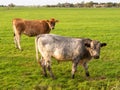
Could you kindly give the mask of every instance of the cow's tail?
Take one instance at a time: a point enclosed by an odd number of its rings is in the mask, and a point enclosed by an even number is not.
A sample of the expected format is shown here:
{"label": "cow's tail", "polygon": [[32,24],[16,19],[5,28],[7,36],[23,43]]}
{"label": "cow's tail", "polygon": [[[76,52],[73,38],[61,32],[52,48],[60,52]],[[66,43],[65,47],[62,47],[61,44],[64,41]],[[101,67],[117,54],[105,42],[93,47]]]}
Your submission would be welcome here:
{"label": "cow's tail", "polygon": [[38,48],[38,36],[36,36],[35,39],[35,43],[36,55],[36,60],[39,61]]}
{"label": "cow's tail", "polygon": [[15,21],[13,19],[12,23],[14,35],[15,37],[15,32],[16,28],[15,25]]}

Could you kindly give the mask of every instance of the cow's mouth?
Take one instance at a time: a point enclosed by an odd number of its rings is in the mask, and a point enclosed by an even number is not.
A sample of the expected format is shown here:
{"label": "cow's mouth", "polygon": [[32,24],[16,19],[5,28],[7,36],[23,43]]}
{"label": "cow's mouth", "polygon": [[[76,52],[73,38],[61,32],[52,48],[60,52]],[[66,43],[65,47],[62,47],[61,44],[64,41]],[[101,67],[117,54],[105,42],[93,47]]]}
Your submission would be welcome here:
{"label": "cow's mouth", "polygon": [[99,56],[94,56],[93,58],[95,59],[99,59]]}
{"label": "cow's mouth", "polygon": [[54,27],[51,29],[54,30]]}

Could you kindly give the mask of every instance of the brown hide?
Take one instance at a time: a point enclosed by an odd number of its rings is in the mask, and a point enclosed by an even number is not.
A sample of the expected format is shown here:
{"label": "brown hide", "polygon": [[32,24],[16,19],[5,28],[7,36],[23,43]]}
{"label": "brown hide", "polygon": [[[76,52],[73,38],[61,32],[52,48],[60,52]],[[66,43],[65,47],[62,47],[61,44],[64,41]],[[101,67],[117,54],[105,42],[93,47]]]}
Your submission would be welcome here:
{"label": "brown hide", "polygon": [[45,34],[50,33],[51,30],[54,29],[56,21],[57,23],[58,21],[59,20],[55,20],[53,17],[51,20],[26,20],[18,18],[14,19],[13,18],[13,22],[14,36],[14,40],[16,48],[20,48],[18,49],[22,50],[20,43],[20,38],[22,33],[23,33],[28,36],[30,37],[39,35],[40,34]]}
{"label": "brown hide", "polygon": [[43,21],[39,20],[28,20],[18,19],[14,19],[13,21],[13,25],[15,25],[16,29],[17,30],[19,34],[23,33],[27,35],[28,36],[35,36],[40,34],[49,33],[51,29],[50,28],[48,22],[44,20]]}

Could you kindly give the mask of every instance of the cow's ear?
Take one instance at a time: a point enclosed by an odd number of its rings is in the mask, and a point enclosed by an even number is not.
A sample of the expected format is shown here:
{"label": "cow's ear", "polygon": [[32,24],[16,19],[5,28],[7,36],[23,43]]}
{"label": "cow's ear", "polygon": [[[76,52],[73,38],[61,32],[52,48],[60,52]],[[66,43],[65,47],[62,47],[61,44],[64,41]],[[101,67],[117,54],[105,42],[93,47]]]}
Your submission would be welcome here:
{"label": "cow's ear", "polygon": [[55,20],[55,22],[59,22],[59,20]]}
{"label": "cow's ear", "polygon": [[101,43],[101,47],[106,46],[108,44],[104,43]]}
{"label": "cow's ear", "polygon": [[83,41],[86,47],[91,47],[91,45],[90,45],[92,40],[88,38],[87,39],[83,39]]}
{"label": "cow's ear", "polygon": [[90,47],[90,44],[89,43],[85,43],[86,48],[87,47]]}

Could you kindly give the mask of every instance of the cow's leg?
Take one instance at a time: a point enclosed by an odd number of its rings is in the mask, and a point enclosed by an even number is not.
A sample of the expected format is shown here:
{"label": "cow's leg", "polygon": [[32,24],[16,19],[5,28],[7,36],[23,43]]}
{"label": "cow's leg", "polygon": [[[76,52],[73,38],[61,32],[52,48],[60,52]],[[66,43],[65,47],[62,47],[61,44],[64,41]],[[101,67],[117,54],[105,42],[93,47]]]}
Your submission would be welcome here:
{"label": "cow's leg", "polygon": [[15,25],[13,25],[14,35],[14,39],[15,47],[18,48],[17,41],[17,30]]}
{"label": "cow's leg", "polygon": [[18,34],[14,34],[14,40],[16,48],[20,49],[22,51],[20,44],[20,35]]}
{"label": "cow's leg", "polygon": [[15,47],[18,48],[17,41],[15,33],[14,34],[14,39]]}
{"label": "cow's leg", "polygon": [[73,60],[72,69],[72,78],[73,80],[75,76],[75,72],[77,71],[77,66],[79,62],[79,59],[75,59]]}
{"label": "cow's leg", "polygon": [[38,61],[38,62],[42,68],[44,76],[47,77],[46,67],[45,65],[45,61],[42,56],[40,61]]}
{"label": "cow's leg", "polygon": [[23,32],[18,31],[15,26],[13,26],[14,32],[14,40],[16,48],[20,49],[21,50],[22,50],[20,45],[20,41],[21,33]]}
{"label": "cow's leg", "polygon": [[22,49],[20,43],[20,35],[18,35],[17,38],[17,43],[18,47],[22,52]]}
{"label": "cow's leg", "polygon": [[49,72],[51,77],[54,79],[55,79],[55,77],[52,71],[51,66],[50,60],[47,60],[46,62],[46,66]]}
{"label": "cow's leg", "polygon": [[91,75],[89,75],[88,67],[87,63],[84,63],[83,66],[85,70],[85,73],[87,77]]}
{"label": "cow's leg", "polygon": [[18,43],[20,43],[19,38],[20,40],[20,36],[18,34],[14,34],[14,39],[15,47],[19,49],[19,47]]}

